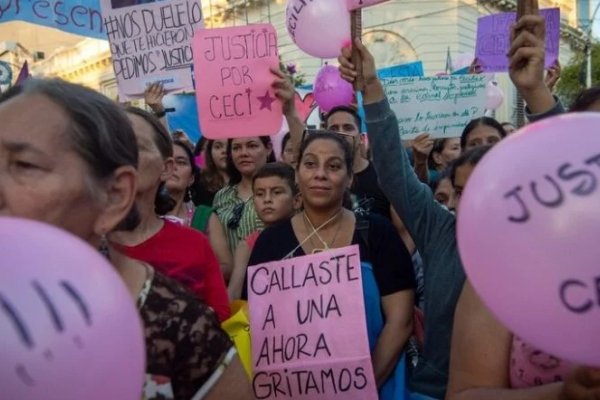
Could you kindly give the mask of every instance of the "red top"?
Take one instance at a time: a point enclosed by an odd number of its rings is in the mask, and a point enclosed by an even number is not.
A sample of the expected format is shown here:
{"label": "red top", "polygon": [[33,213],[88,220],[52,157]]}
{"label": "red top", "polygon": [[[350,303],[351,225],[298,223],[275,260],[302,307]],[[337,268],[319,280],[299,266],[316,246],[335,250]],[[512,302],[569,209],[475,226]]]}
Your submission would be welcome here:
{"label": "red top", "polygon": [[118,246],[125,255],[152,265],[157,271],[178,281],[194,293],[207,304],[214,309],[220,321],[226,320],[230,315],[230,311],[224,278],[221,272],[219,263],[213,251],[207,238],[200,232],[184,226],[165,220],[163,228],[153,236],[137,246]]}

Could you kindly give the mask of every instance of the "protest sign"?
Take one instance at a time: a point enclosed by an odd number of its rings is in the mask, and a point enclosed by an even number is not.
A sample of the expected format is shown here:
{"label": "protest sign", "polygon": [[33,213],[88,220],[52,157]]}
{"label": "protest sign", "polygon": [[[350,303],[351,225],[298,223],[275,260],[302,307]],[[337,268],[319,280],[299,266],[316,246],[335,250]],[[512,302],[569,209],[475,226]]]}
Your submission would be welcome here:
{"label": "protest sign", "polygon": [[[507,72],[509,64],[507,54],[510,47],[510,41],[511,25],[516,22],[516,12],[507,12],[481,17],[478,20],[478,24],[476,48],[476,57],[485,72]],[[560,8],[551,8],[549,9],[540,10],[540,15],[544,17],[546,21],[546,54],[545,65],[547,69],[558,59],[560,40]]]}
{"label": "protest sign", "polygon": [[367,7],[381,3],[388,1],[389,0],[347,0],[348,9],[353,10]]}
{"label": "protest sign", "polygon": [[483,116],[485,111],[485,91],[489,76],[481,75],[451,75],[432,77],[411,77],[383,79],[382,82],[391,107],[398,119],[400,135],[402,140],[412,139],[422,133],[429,133],[433,138],[455,137],[460,136],[466,124],[472,119]]}
{"label": "protest sign", "polygon": [[415,62],[406,63],[378,69],[377,73],[380,79],[383,78],[404,77],[407,76],[423,76],[424,72],[423,63],[420,61],[413,61]]}
{"label": "protest sign", "polygon": [[201,5],[198,0],[167,0],[135,5],[139,0],[101,0],[104,27],[110,43],[113,65],[119,89],[119,97],[121,101],[142,97],[145,89],[151,83],[159,81],[164,85],[166,91],[193,90],[192,74],[191,70],[193,59],[191,43],[194,31],[204,25]]}
{"label": "protest sign", "polygon": [[103,29],[102,15],[101,14],[99,0],[31,0],[27,1],[15,0],[0,1],[0,23],[16,20],[24,21],[54,28],[65,31],[70,33],[102,39],[106,39],[106,35]]}
{"label": "protest sign", "polygon": [[214,29],[202,29],[196,32],[193,39],[194,59],[194,73],[199,116],[203,135],[211,139],[222,139],[236,137],[246,137],[277,134],[282,123],[282,103],[277,99],[271,86],[275,76],[270,72],[270,68],[279,69],[279,63],[276,30],[270,23],[244,26]]}
{"label": "protest sign", "polygon": [[254,377],[252,382],[256,399],[377,399],[377,392],[371,362],[367,333],[359,250],[357,245],[311,255],[249,267],[248,284]]}

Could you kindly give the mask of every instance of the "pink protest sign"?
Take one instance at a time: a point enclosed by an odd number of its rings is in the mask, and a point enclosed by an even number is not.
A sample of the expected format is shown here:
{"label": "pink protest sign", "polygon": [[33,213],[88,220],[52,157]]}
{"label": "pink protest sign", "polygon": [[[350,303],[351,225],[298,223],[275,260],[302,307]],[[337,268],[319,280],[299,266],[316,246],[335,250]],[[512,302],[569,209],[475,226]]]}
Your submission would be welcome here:
{"label": "pink protest sign", "polygon": [[248,287],[252,344],[253,388],[257,399],[304,399],[308,400],[327,399],[377,399],[377,391],[371,364],[362,289],[362,282],[359,249],[357,245],[306,256],[249,267]]}
{"label": "pink protest sign", "polygon": [[381,3],[388,1],[389,0],[347,0],[348,8],[349,10],[353,10],[367,7]]}
{"label": "pink protest sign", "polygon": [[193,90],[193,85],[191,68],[193,60],[191,43],[194,31],[203,26],[203,16],[200,0],[175,0],[151,1],[131,0],[100,0],[104,26],[109,40],[114,70],[117,79],[120,101],[126,101],[143,97],[144,90],[151,83],[159,81],[163,83],[166,91]]}
{"label": "pink protest sign", "polygon": [[[510,39],[511,25],[515,23],[516,19],[516,12],[506,12],[482,17],[478,18],[478,23],[476,47],[476,57],[485,72],[507,72],[509,65],[507,54],[510,47]],[[546,50],[545,67],[548,68],[558,59],[559,52],[560,30],[560,8],[551,8],[540,10],[540,15],[544,17],[546,22]]]}
{"label": "pink protest sign", "polygon": [[271,86],[275,76],[270,72],[270,68],[279,68],[279,63],[276,30],[271,24],[257,24],[247,26],[213,29],[202,29],[196,32],[193,39],[194,59],[194,72],[197,102],[201,128],[203,135],[210,139],[218,139],[267,135],[273,135],[278,132],[282,121],[282,107]]}

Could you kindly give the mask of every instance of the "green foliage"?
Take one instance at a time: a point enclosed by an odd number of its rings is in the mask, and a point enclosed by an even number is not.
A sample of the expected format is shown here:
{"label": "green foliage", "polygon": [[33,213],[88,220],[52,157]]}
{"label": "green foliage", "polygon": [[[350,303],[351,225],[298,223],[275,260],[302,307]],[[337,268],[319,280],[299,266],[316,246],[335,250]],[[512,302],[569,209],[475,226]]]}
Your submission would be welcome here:
{"label": "green foliage", "polygon": [[[587,65],[586,56],[584,51],[579,51],[572,59],[569,64],[562,67],[561,77],[556,86],[556,93],[565,105],[569,105],[580,92],[586,88]],[[592,85],[600,85],[600,44],[594,43],[592,47]]]}

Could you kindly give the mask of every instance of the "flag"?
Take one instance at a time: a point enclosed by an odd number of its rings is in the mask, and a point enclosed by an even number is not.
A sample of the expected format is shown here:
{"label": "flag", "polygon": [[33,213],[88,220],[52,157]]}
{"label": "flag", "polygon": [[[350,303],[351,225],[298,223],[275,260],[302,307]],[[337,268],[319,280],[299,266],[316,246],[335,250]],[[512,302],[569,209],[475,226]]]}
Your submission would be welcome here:
{"label": "flag", "polygon": [[16,85],[21,83],[25,80],[31,76],[29,72],[28,63],[29,62],[25,61],[20,71],[16,81],[15,84]]}
{"label": "flag", "polygon": [[447,52],[447,57],[445,71],[446,74],[452,74],[453,72],[452,60],[450,51],[450,47],[448,47]]}

